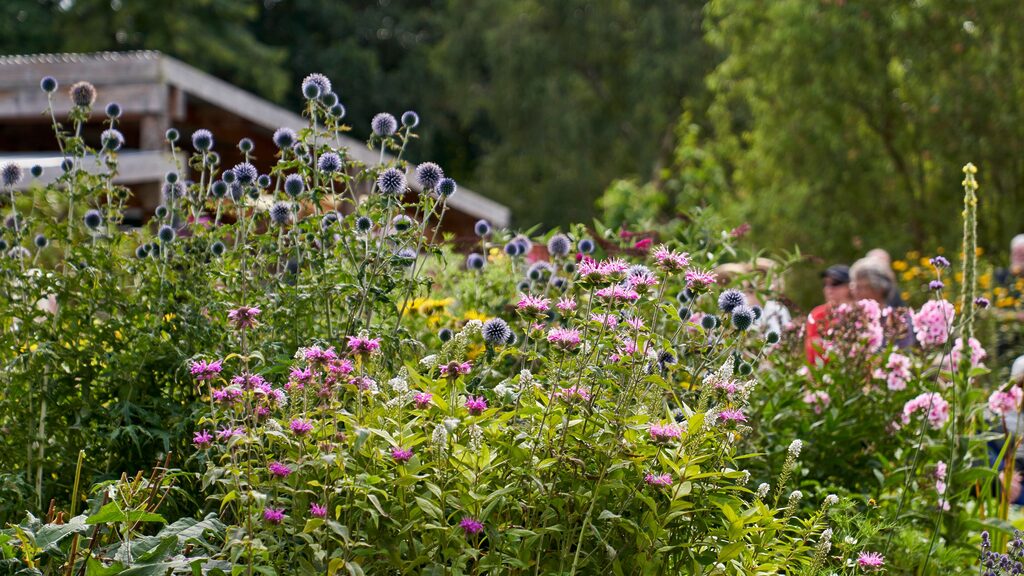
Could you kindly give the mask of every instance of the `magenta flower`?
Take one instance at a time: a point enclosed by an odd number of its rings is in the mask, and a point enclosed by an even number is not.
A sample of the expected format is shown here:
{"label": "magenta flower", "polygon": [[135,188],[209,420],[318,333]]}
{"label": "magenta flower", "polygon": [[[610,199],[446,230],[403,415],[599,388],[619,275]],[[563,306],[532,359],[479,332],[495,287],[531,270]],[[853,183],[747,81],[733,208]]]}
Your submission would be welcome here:
{"label": "magenta flower", "polygon": [[278,461],[274,461],[268,465],[268,469],[272,475],[278,478],[282,478],[286,477],[292,473],[292,470],[286,465]]}
{"label": "magenta flower", "polygon": [[217,435],[217,439],[222,441],[227,440],[235,436],[243,436],[245,433],[245,429],[239,427],[235,428],[228,426],[229,427],[224,427],[218,430]]}
{"label": "magenta flower", "polygon": [[219,359],[210,362],[199,360],[191,363],[190,368],[190,374],[195,377],[199,381],[204,381],[211,380],[217,376],[222,371],[222,363]]}
{"label": "magenta flower", "polygon": [[245,390],[256,388],[267,384],[266,383],[262,376],[247,373],[243,373],[232,377],[231,382],[232,386],[237,386]]}
{"label": "magenta flower", "polygon": [[471,370],[471,364],[469,361],[460,363],[456,362],[451,362],[445,365],[439,367],[441,377],[454,377],[461,375],[469,374]]}
{"label": "magenta flower", "polygon": [[652,424],[649,429],[649,433],[652,439],[658,443],[666,443],[670,441],[680,439],[682,432],[682,427],[672,423],[664,425]]}
{"label": "magenta flower", "polygon": [[1018,386],[1014,386],[1006,391],[997,390],[990,395],[988,402],[988,406],[990,411],[995,414],[1004,417],[1018,410],[1020,406],[1022,398],[1024,398],[1024,391]]}
{"label": "magenta flower", "polygon": [[351,361],[346,358],[331,362],[328,366],[329,373],[335,376],[342,376],[347,375],[353,372],[354,367]]}
{"label": "magenta flower", "polygon": [[616,282],[623,280],[630,267],[624,260],[618,259],[611,259],[600,262],[599,268],[605,280]]}
{"label": "magenta flower", "polygon": [[918,412],[924,412],[933,429],[939,429],[945,424],[949,417],[949,406],[948,402],[944,400],[940,394],[935,392],[929,393],[926,392],[905,403],[902,415],[902,420],[903,424],[909,423],[911,416]]}
{"label": "magenta flower", "polygon": [[414,402],[417,408],[422,409],[428,408],[431,404],[433,395],[429,392],[421,392],[415,394],[414,398]]}
{"label": "magenta flower", "polygon": [[380,340],[377,338],[369,338],[357,336],[348,336],[348,341],[347,345],[350,351],[356,354],[370,354],[379,351],[380,347]]}
{"label": "magenta flower", "polygon": [[318,346],[313,346],[302,350],[303,356],[306,361],[312,364],[320,365],[324,365],[339,359],[333,347],[331,347],[324,349]]}
{"label": "magenta flower", "polygon": [[205,430],[199,431],[201,432],[196,432],[193,439],[193,443],[197,448],[202,449],[208,448],[212,444],[213,436],[212,434]]}
{"label": "magenta flower", "polygon": [[399,446],[393,446],[391,449],[391,455],[394,460],[399,463],[406,463],[411,459],[413,455],[413,451],[410,449],[404,449]]}
{"label": "magenta flower", "polygon": [[634,302],[639,299],[639,295],[635,290],[617,284],[615,285],[600,289],[595,292],[595,296],[608,301],[629,302]]}
{"label": "magenta flower", "polygon": [[829,394],[824,391],[809,391],[804,394],[802,401],[812,407],[815,414],[821,414],[829,405],[831,400]]}
{"label": "magenta flower", "polygon": [[727,409],[719,412],[718,417],[719,420],[726,423],[735,422],[746,422],[747,419],[744,413],[739,409]]}
{"label": "magenta flower", "polygon": [[687,288],[696,293],[701,293],[707,291],[716,281],[716,276],[714,272],[692,269],[686,272],[685,277]]}
{"label": "magenta flower", "polygon": [[575,311],[577,307],[577,303],[575,299],[571,297],[563,297],[559,299],[556,305],[557,309],[564,314],[570,312]]}
{"label": "magenta flower", "polygon": [[591,316],[591,320],[598,323],[603,325],[608,328],[615,328],[618,324],[618,317],[613,314],[603,314],[593,313]]}
{"label": "magenta flower", "polygon": [[486,401],[483,397],[476,397],[470,396],[465,402],[465,406],[471,415],[479,415],[489,407]]}
{"label": "magenta flower", "polygon": [[254,327],[258,325],[257,318],[261,312],[260,308],[245,306],[240,307],[229,311],[228,318],[234,325],[237,330],[242,330]]}
{"label": "magenta flower", "polygon": [[649,486],[663,487],[672,485],[673,481],[672,476],[668,473],[657,475],[648,472],[645,477],[645,481]]}
{"label": "magenta flower", "polygon": [[585,402],[590,400],[591,396],[589,389],[583,387],[572,386],[558,390],[554,394],[555,397],[568,403],[574,403],[578,401],[582,401]]}
{"label": "magenta flower", "polygon": [[661,245],[655,250],[654,255],[655,260],[659,267],[670,273],[681,271],[689,265],[689,254],[671,251],[665,246]]}
{"label": "magenta flower", "polygon": [[881,569],[884,564],[884,558],[880,553],[874,552],[863,552],[859,554],[857,561],[858,566],[868,571],[876,571]]}
{"label": "magenta flower", "polygon": [[285,516],[283,508],[276,508],[268,505],[263,512],[263,517],[266,522],[273,525],[281,524]]}
{"label": "magenta flower", "polygon": [[577,269],[579,276],[579,282],[584,285],[591,284],[599,284],[604,282],[604,271],[598,263],[590,256],[584,256],[580,261]]}
{"label": "magenta flower", "polygon": [[482,523],[475,519],[470,517],[463,517],[460,523],[460,527],[466,535],[475,535],[483,531],[484,527]]}
{"label": "magenta flower", "polygon": [[574,349],[580,344],[581,338],[579,330],[567,328],[552,328],[547,335],[547,341],[557,348],[564,350],[570,350]]}
{"label": "magenta flower", "polygon": [[290,428],[293,434],[297,436],[303,436],[309,433],[313,429],[313,425],[308,420],[300,419],[293,419],[290,423]]}
{"label": "magenta flower", "polygon": [[327,510],[326,506],[320,505],[316,503],[310,503],[310,515],[316,518],[325,518],[327,514]]}
{"label": "magenta flower", "polygon": [[544,315],[550,308],[550,300],[547,298],[539,297],[523,294],[517,304],[517,310],[527,315],[538,316]]}
{"label": "magenta flower", "polygon": [[305,383],[312,379],[313,373],[310,368],[296,368],[291,369],[289,376],[291,381],[300,385],[299,388],[302,388]]}

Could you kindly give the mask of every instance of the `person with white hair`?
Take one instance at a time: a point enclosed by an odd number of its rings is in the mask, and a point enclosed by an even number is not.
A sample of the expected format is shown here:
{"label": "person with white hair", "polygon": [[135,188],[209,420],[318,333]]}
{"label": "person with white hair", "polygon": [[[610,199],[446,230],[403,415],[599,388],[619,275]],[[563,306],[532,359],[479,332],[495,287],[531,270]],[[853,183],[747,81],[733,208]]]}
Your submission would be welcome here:
{"label": "person with white hair", "polygon": [[1008,288],[1014,295],[1019,297],[1020,295],[1016,289],[1017,280],[1024,279],[1024,234],[1018,234],[1011,239],[1010,248],[1010,262],[1008,267],[997,270],[995,274],[996,282],[1000,285]]}

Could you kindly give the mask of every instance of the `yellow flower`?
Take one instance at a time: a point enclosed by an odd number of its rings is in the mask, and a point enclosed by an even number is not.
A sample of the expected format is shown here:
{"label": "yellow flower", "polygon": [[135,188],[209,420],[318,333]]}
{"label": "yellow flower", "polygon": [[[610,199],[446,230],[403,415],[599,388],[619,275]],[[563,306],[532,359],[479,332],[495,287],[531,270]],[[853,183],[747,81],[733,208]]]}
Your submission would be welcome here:
{"label": "yellow flower", "polygon": [[921,257],[920,256],[920,252],[915,250],[911,251],[909,251],[906,255],[907,260],[916,260]]}
{"label": "yellow flower", "polygon": [[491,318],[490,317],[477,311],[473,310],[468,310],[463,315],[463,320],[476,320],[485,321]]}
{"label": "yellow flower", "polygon": [[163,320],[166,322],[171,322],[175,317],[176,319],[176,314],[172,313],[169,313],[164,315]]}
{"label": "yellow flower", "polygon": [[905,271],[909,267],[906,261],[901,260],[897,260],[892,263],[892,267],[894,271],[899,272]]}
{"label": "yellow flower", "polygon": [[990,288],[992,276],[991,273],[985,273],[979,276],[979,284],[981,288],[986,289]]}
{"label": "yellow flower", "polygon": [[115,339],[119,341],[123,339],[122,333],[118,330],[116,330],[115,329],[114,334]]}
{"label": "yellow flower", "polygon": [[922,257],[919,261],[919,265],[923,267],[929,267],[931,266],[930,259],[926,257]]}
{"label": "yellow flower", "polygon": [[468,359],[472,360],[484,353],[485,349],[484,345],[478,344],[471,344],[467,349],[466,353]]}

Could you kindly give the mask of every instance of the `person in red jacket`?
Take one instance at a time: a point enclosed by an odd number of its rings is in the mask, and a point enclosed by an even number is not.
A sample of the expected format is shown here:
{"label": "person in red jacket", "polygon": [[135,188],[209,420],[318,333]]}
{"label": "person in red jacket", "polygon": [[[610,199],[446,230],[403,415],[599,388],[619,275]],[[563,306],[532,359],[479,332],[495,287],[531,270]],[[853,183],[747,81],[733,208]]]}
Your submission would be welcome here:
{"label": "person in red jacket", "polygon": [[808,316],[805,334],[805,349],[808,362],[815,365],[824,361],[821,354],[822,339],[821,334],[827,331],[827,323],[832,310],[841,304],[854,302],[850,284],[849,266],[843,265],[833,265],[822,272],[823,288],[825,303],[814,308]]}

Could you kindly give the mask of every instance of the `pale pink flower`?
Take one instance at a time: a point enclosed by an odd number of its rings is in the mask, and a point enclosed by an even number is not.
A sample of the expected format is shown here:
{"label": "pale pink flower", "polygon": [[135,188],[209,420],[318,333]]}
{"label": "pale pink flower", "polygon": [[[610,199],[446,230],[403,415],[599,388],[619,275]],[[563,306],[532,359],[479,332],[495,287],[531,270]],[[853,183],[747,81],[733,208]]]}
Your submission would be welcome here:
{"label": "pale pink flower", "polygon": [[998,390],[992,393],[989,398],[988,403],[989,410],[994,414],[1006,417],[1019,409],[1024,392],[1019,386],[1013,386],[1009,390],[1005,391]]}
{"label": "pale pink flower", "polygon": [[663,487],[672,485],[673,481],[672,476],[666,473],[664,474],[656,475],[652,473],[648,473],[645,477],[645,481],[648,485],[658,487]]}
{"label": "pale pink flower", "polygon": [[884,558],[880,553],[874,552],[863,552],[859,554],[857,561],[858,566],[869,571],[876,571],[881,569],[884,564]]}
{"label": "pale pink flower", "polygon": [[933,392],[926,392],[905,403],[903,410],[902,419],[904,424],[909,423],[911,416],[918,412],[924,412],[933,429],[941,428],[949,418],[949,406],[948,402],[944,400],[940,394]]}
{"label": "pale pink flower", "polygon": [[258,324],[257,319],[261,312],[260,308],[245,306],[240,307],[229,311],[228,318],[234,325],[236,329],[241,330],[254,327]]}
{"label": "pale pink flower", "polygon": [[571,350],[575,348],[580,344],[581,338],[579,330],[570,328],[552,328],[547,335],[547,341],[554,346],[562,350]]}
{"label": "pale pink flower", "polygon": [[658,443],[665,443],[670,441],[679,439],[683,431],[679,425],[672,423],[664,425],[656,424],[652,424],[649,429],[649,433],[652,439],[653,440]]}
{"label": "pale pink flower", "polygon": [[803,396],[803,402],[811,406],[815,414],[820,414],[829,406],[831,401],[830,396],[826,391],[808,391]]}
{"label": "pale pink flower", "polygon": [[659,267],[668,272],[677,272],[682,270],[688,266],[690,262],[688,253],[670,251],[666,246],[662,245],[655,250],[653,255]]}
{"label": "pale pink flower", "polygon": [[931,348],[939,346],[946,342],[952,327],[955,314],[955,310],[952,304],[945,300],[930,300],[924,304],[918,312],[912,314],[912,320],[917,341],[925,348]]}
{"label": "pale pink flower", "polygon": [[557,309],[564,314],[577,310],[577,304],[576,300],[572,297],[563,297],[559,299],[556,305]]}
{"label": "pale pink flower", "polygon": [[519,311],[525,314],[535,316],[542,315],[550,309],[550,300],[546,298],[522,294],[516,306]]}

